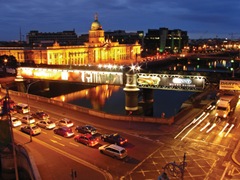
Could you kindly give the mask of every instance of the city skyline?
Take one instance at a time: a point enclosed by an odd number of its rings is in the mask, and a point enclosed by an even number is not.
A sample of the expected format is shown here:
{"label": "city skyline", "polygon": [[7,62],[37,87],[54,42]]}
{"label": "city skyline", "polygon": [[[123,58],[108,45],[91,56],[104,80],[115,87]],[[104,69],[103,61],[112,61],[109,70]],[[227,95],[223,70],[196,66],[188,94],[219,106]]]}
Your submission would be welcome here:
{"label": "city skyline", "polygon": [[81,1],[73,0],[68,2],[61,0],[54,0],[50,2],[45,0],[33,0],[25,2],[21,1],[13,0],[8,1],[0,0],[0,9],[2,14],[1,18],[0,41],[25,40],[28,32],[32,30],[37,30],[41,32],[59,32],[67,30],[74,30],[78,35],[87,34],[97,12],[99,21],[105,31],[124,30],[128,32],[134,32],[143,30],[145,34],[148,29],[157,29],[161,27],[165,27],[171,29],[179,29],[187,31],[190,39],[209,38],[227,38],[240,39],[239,13],[240,7],[240,2],[237,0],[226,1],[228,0],[219,1],[215,0],[210,1],[204,0],[199,3],[188,0],[179,1],[175,0],[170,2],[165,0],[153,0],[149,2],[145,0],[132,0],[100,1],[95,0],[89,1]]}

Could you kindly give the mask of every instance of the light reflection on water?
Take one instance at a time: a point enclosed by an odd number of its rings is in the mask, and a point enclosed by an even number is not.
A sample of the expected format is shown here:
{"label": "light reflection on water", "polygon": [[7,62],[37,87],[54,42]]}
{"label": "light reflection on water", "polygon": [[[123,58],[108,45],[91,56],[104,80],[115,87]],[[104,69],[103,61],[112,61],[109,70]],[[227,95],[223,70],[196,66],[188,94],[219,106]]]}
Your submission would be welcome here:
{"label": "light reflection on water", "polygon": [[[62,101],[72,104],[104,112],[112,114],[117,114],[124,115],[126,114],[125,107],[125,94],[123,90],[123,87],[110,85],[102,85],[91,88],[79,91],[64,95],[52,98],[55,100]],[[164,111],[166,117],[170,117],[176,114],[180,110],[182,103],[188,99],[194,92],[181,91],[161,90],[154,90],[153,117],[160,117]]]}

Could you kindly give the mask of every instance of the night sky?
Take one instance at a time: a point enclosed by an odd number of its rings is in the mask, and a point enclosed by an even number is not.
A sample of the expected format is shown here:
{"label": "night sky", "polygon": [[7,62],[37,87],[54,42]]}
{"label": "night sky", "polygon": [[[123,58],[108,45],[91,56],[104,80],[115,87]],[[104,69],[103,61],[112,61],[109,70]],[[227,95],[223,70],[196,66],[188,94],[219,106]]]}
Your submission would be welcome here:
{"label": "night sky", "polygon": [[157,29],[163,27],[171,29],[179,29],[187,31],[190,39],[209,38],[240,38],[240,0],[155,0],[0,0],[0,41],[20,40],[20,28],[22,37],[25,40],[27,33],[31,30],[37,30],[41,32],[59,32],[67,30],[74,30],[79,35],[87,33],[90,28],[91,24],[94,20],[95,13],[97,13],[99,21],[105,31],[124,30],[128,32],[135,32],[142,29],[146,34],[148,29]]}

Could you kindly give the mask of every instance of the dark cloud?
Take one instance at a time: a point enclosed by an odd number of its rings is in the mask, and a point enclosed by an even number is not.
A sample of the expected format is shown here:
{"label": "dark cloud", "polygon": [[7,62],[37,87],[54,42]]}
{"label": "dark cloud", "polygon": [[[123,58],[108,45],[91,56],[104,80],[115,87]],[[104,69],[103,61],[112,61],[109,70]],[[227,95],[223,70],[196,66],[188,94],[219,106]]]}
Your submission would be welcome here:
{"label": "dark cloud", "polygon": [[131,31],[144,30],[145,32],[149,29],[155,28],[166,27],[170,29],[180,29],[188,31],[190,38],[193,38],[198,31],[198,36],[204,32],[209,32],[204,34],[205,36],[216,35],[226,36],[234,32],[239,32],[240,26],[239,24],[240,0],[204,0],[200,1],[192,0],[153,0],[149,1],[145,0],[106,0],[102,1],[98,0],[73,0],[69,1],[65,0],[32,0],[28,1],[10,0],[0,0],[0,10],[1,14],[0,19],[0,40],[7,40],[18,39],[20,26],[25,35],[31,30],[38,30],[44,32],[54,32],[75,29],[78,34],[87,33],[94,18],[94,14],[98,12],[100,24],[101,23],[105,31],[121,29]]}

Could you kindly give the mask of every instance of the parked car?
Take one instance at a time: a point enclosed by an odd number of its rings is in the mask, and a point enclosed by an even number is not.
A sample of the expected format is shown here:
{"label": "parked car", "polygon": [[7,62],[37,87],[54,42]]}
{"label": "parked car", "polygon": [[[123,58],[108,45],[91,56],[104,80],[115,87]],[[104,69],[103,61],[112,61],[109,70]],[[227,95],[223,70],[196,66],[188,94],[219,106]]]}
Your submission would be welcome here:
{"label": "parked car", "polygon": [[105,134],[101,135],[101,138],[103,141],[111,143],[111,144],[124,145],[128,140],[117,133],[113,133],[115,134]]}
{"label": "parked car", "polygon": [[108,155],[114,158],[121,159],[125,159],[123,158],[127,157],[128,153],[127,155],[127,150],[124,148],[120,146],[113,144],[107,144],[99,147],[99,151],[104,154]]}
{"label": "parked car", "polygon": [[30,124],[35,123],[35,119],[30,115],[25,115],[27,116],[23,116],[21,120],[23,122],[21,123]]}
{"label": "parked car", "polygon": [[46,112],[42,111],[37,111],[36,113],[32,114],[32,116],[38,119],[43,120],[50,118],[49,117],[49,116]]}
{"label": "parked car", "polygon": [[41,133],[41,128],[40,128],[37,126],[33,124],[29,125],[26,125],[21,127],[20,130],[25,133],[30,134],[31,132],[32,135],[36,135]]}
{"label": "parked car", "polygon": [[15,117],[11,117],[12,128],[13,127],[18,127],[18,126],[22,125],[22,123],[19,118]]}
{"label": "parked car", "polygon": [[70,137],[74,136],[74,133],[70,127],[60,127],[58,128],[53,130],[55,134],[62,135],[60,136],[66,137]]}
{"label": "parked car", "polygon": [[97,132],[96,128],[90,125],[85,125],[83,126],[77,126],[75,129],[77,132],[85,134],[88,133],[92,135],[96,134]]}
{"label": "parked car", "polygon": [[29,113],[29,109],[28,104],[21,103],[17,103],[14,107],[14,108],[17,112],[18,113],[24,114]]}
{"label": "parked car", "polygon": [[56,126],[56,124],[52,121],[48,119],[44,120],[41,120],[36,123],[36,125],[42,128],[49,129],[54,129]]}
{"label": "parked car", "polygon": [[64,118],[58,121],[58,126],[61,126],[72,127],[74,124],[72,121],[66,118]]}
{"label": "parked car", "polygon": [[75,136],[74,139],[75,141],[86,145],[89,146],[94,146],[98,144],[99,143],[98,139],[90,134],[79,134]]}

